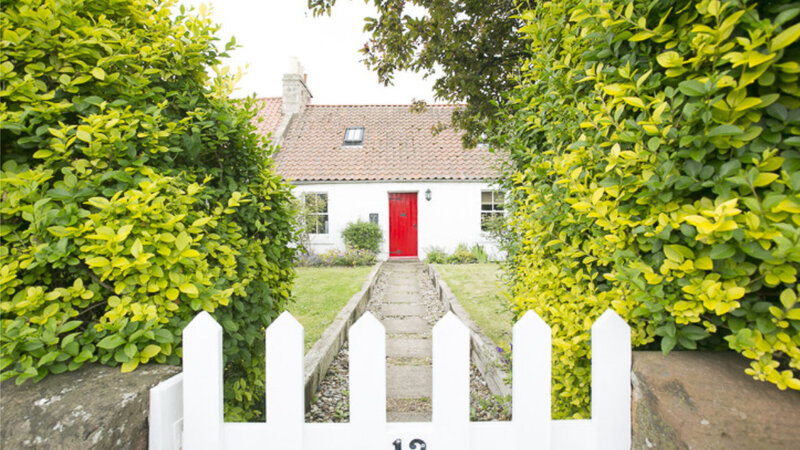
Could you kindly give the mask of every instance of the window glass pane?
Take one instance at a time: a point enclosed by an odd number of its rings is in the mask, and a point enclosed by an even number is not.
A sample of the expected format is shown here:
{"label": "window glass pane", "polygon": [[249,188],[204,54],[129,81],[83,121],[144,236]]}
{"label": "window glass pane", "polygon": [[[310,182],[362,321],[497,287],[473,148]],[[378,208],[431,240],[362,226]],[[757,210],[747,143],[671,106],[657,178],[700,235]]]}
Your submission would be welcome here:
{"label": "window glass pane", "polygon": [[320,219],[321,224],[319,233],[326,234],[328,233],[328,216],[326,213],[325,215],[319,216],[321,220]]}
{"label": "window glass pane", "polygon": [[364,134],[364,127],[347,127],[346,130],[344,140],[344,144],[349,145],[357,145],[362,143]]}
{"label": "window glass pane", "polygon": [[492,192],[488,191],[486,192],[482,192],[481,195],[481,203],[484,205],[488,205],[492,203]]}
{"label": "window glass pane", "polygon": [[317,202],[318,211],[316,212],[327,213],[328,211],[328,203],[327,194],[317,194],[318,196],[318,204]]}
{"label": "window glass pane", "polygon": [[316,233],[317,225],[317,217],[319,217],[314,215],[310,215],[306,217],[306,232],[309,233]]}
{"label": "window glass pane", "polygon": [[493,214],[489,213],[482,213],[481,216],[481,230],[483,231],[487,231],[491,222]]}
{"label": "window glass pane", "polygon": [[504,192],[500,191],[495,191],[494,194],[494,202],[497,204],[502,204],[504,201]]}

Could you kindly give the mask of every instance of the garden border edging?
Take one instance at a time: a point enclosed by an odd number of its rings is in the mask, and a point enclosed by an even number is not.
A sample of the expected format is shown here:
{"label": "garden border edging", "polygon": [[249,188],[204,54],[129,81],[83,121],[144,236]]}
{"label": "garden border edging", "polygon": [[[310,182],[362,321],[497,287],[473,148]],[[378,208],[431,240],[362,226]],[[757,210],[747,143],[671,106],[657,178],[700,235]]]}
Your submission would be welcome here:
{"label": "garden border edging", "polygon": [[480,328],[471,318],[435,267],[428,263],[425,268],[435,287],[440,300],[468,327],[470,334],[471,359],[483,376],[489,389],[493,394],[504,397],[511,396],[511,387],[502,380],[509,379],[509,374],[501,368],[502,364],[497,356],[496,346],[492,340],[482,332]]}
{"label": "garden border edging", "polygon": [[375,265],[359,291],[351,297],[347,304],[342,308],[333,321],[325,330],[321,336],[304,357],[304,376],[305,407],[307,412],[314,395],[334,359],[347,339],[347,333],[350,327],[367,309],[367,305],[371,297],[377,279],[383,267],[384,262],[380,261]]}

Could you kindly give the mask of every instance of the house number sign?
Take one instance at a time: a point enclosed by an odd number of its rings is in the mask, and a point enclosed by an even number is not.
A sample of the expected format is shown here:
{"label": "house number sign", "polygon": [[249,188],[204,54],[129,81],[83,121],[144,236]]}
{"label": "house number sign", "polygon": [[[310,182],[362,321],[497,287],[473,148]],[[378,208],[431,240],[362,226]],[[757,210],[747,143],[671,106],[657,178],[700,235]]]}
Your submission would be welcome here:
{"label": "house number sign", "polygon": [[[420,439],[413,439],[409,444],[409,449],[414,450],[426,450],[427,447],[425,442]],[[396,439],[393,443],[394,449],[392,450],[402,450],[402,439]]]}

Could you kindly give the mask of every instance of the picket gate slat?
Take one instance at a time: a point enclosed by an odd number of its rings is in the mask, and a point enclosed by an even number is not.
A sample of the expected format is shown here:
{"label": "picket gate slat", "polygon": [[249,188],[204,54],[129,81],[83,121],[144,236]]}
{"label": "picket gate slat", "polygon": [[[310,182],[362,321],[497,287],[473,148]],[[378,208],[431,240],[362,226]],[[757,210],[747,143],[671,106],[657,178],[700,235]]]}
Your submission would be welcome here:
{"label": "picket gate slat", "polygon": [[630,374],[631,366],[631,332],[629,326],[616,312],[608,309],[593,323],[591,340],[592,352],[592,389],[591,404],[596,450],[630,448],[631,442],[630,402],[631,396]]}
{"label": "picket gate slat", "polygon": [[468,448],[469,402],[469,371],[470,345],[469,330],[452,312],[448,312],[433,328],[432,354],[433,358],[432,379],[432,420],[435,430],[434,444],[438,448]]}
{"label": "picket gate slat", "polygon": [[183,400],[184,426],[191,426],[192,433],[184,433],[183,440],[185,449],[212,450],[222,449],[223,441],[223,381],[222,328],[207,312],[202,311],[183,329],[183,383],[184,391]]}
{"label": "picket gate slat", "polygon": [[528,311],[512,328],[513,359],[512,376],[513,382],[512,415],[517,450],[530,449],[535,441],[540,448],[549,449],[551,444],[551,428],[550,424],[551,414],[551,328],[533,311]]}
{"label": "picket gate slat", "polygon": [[198,449],[255,450],[395,449],[399,440],[401,450],[409,450],[416,438],[418,450],[423,440],[429,450],[462,450],[515,449],[572,450],[629,449],[631,444],[630,395],[631,341],[630,328],[617,314],[608,310],[592,326],[592,418],[583,420],[551,420],[551,329],[531,310],[513,328],[513,395],[512,420],[507,422],[469,422],[469,330],[450,312],[433,328],[433,416],[431,422],[386,423],[386,336],[382,324],[368,312],[350,330],[350,423],[304,423],[303,357],[303,328],[290,314],[284,313],[266,330],[266,423],[223,423],[222,329],[207,312],[200,313],[183,331],[183,373],[160,384],[151,390],[150,445],[152,450]]}
{"label": "picket gate slat", "polygon": [[362,317],[349,329],[349,377],[350,419],[353,449],[370,450],[380,448],[385,438],[386,416],[386,342],[384,326],[369,312],[365,312]]}
{"label": "picket gate slat", "polygon": [[302,450],[304,415],[303,361],[304,351],[303,327],[290,313],[284,311],[266,330],[266,419],[270,435],[268,450]]}

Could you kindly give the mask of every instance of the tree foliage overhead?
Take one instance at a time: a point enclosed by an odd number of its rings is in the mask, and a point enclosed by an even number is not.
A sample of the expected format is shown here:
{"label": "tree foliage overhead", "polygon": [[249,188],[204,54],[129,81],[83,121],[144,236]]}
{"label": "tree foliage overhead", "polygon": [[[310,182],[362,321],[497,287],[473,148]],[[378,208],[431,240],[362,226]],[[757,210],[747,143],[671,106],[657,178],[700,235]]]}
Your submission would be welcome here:
{"label": "tree foliage overhead", "polygon": [[210,311],[225,330],[227,415],[231,418],[252,418],[263,405],[264,361],[263,330],[287,303],[293,277],[291,241],[293,224],[290,188],[271,170],[268,143],[257,135],[251,120],[255,112],[254,100],[229,101],[233,77],[221,73],[211,79],[207,71],[227,55],[214,46],[216,26],[205,16],[173,10],[173,3],[148,0],[4,1],[0,53],[0,134],[2,141],[2,195],[0,235],[0,319],[2,326],[0,378],[22,382],[76,369],[88,361],[120,366],[127,372],[146,362],[178,363],[181,353],[181,329],[200,310]]}
{"label": "tree foliage overhead", "polygon": [[[515,85],[511,75],[525,54],[526,42],[518,38],[516,31],[524,22],[515,16],[518,3],[528,3],[511,0],[466,0],[462,1],[440,0],[397,0],[377,1],[372,2],[377,9],[377,18],[365,18],[365,31],[371,32],[371,37],[361,50],[366,65],[377,74],[380,82],[390,84],[396,72],[406,70],[422,73],[426,76],[436,76],[434,87],[436,98],[450,102],[465,102],[467,107],[454,113],[453,124],[466,131],[464,142],[466,146],[474,146],[486,127],[486,119],[494,116],[503,93],[510,91]],[[329,13],[336,0],[309,0],[309,7],[317,14]]]}
{"label": "tree foliage overhead", "polygon": [[631,324],[634,345],[653,343],[666,352],[676,348],[733,349],[752,361],[746,373],[782,388],[800,389],[800,306],[797,280],[800,261],[800,6],[796,1],[755,2],[735,0],[570,0],[542,3],[522,15],[528,23],[521,29],[531,46],[519,87],[510,97],[500,124],[498,145],[511,151],[506,181],[511,192],[513,236],[509,269],[512,304],[519,314],[534,309],[554,330],[553,406],[556,417],[589,417],[590,325],[606,308],[613,308]]}

